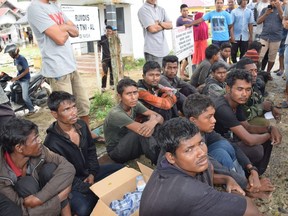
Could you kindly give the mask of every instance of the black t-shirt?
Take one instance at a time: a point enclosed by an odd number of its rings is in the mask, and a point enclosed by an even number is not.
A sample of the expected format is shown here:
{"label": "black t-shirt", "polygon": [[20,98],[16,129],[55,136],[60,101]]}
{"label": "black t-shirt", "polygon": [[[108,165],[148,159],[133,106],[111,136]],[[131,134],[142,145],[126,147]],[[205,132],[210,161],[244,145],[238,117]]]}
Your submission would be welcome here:
{"label": "black t-shirt", "polygon": [[239,105],[236,110],[236,113],[234,113],[228,102],[224,97],[225,96],[221,96],[213,100],[215,105],[215,114],[214,116],[216,120],[215,131],[221,134],[223,137],[228,138],[232,138],[230,128],[233,127],[240,125],[240,122],[245,121],[246,121],[246,118],[244,110],[242,105]]}

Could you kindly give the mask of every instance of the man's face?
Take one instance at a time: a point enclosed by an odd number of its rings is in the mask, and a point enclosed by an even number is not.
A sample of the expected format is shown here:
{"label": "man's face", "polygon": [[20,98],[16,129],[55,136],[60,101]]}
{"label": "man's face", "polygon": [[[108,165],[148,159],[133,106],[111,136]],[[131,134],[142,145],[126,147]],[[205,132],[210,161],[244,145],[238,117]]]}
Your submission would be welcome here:
{"label": "man's face", "polygon": [[106,29],[106,35],[107,37],[111,37],[113,34],[113,30],[109,29]]}
{"label": "man's face", "polygon": [[220,52],[219,52],[212,57],[214,62],[220,61],[219,60],[220,56]]}
{"label": "man's face", "polygon": [[239,5],[243,8],[245,8],[247,6],[247,2],[249,1],[246,0],[242,0],[241,4]]}
{"label": "man's face", "polygon": [[231,48],[224,48],[224,49],[220,51],[222,56],[227,59],[228,58],[231,56]]}
{"label": "man's face", "polygon": [[169,62],[167,62],[164,68],[164,75],[171,79],[174,79],[176,77],[178,69],[178,62],[173,62],[175,63]]}
{"label": "man's face", "polygon": [[165,153],[166,157],[169,162],[170,163],[186,172],[188,174],[192,176],[194,176],[198,173],[205,171],[208,167],[207,147],[205,143],[202,141],[202,137],[200,133],[198,133],[193,137],[187,140],[185,140],[181,141],[177,149],[176,148],[175,156],[170,153]]}
{"label": "man's face", "polygon": [[[270,5],[271,3],[272,7],[275,7],[275,4],[277,0],[270,0]],[[278,1],[279,1],[280,0],[278,0]]]}
{"label": "man's face", "polygon": [[215,79],[219,82],[221,83],[225,82],[225,81],[227,74],[227,70],[225,68],[221,67],[217,69],[216,68],[215,72],[212,72],[212,75],[214,78]]}
{"label": "man's face", "polygon": [[118,94],[120,98],[122,104],[128,107],[135,107],[137,104],[139,95],[138,90],[135,86],[127,86],[129,87],[125,87],[123,92],[122,95]]}
{"label": "man's face", "polygon": [[215,5],[217,11],[221,11],[223,7],[224,3],[224,0],[216,0]]}
{"label": "man's face", "polygon": [[253,84],[249,83],[245,80],[240,80],[238,79],[232,87],[231,89],[229,86],[226,86],[227,90],[226,88],[227,93],[230,93],[230,96],[231,100],[240,105],[243,104],[245,104],[251,95],[252,85]]}
{"label": "man's face", "polygon": [[39,137],[39,134],[36,134],[36,133],[34,130],[30,135],[29,134],[25,143],[20,145],[22,155],[26,156],[27,157],[36,157],[40,155],[41,155],[42,147],[43,149],[42,141]]}
{"label": "man's face", "polygon": [[72,125],[76,123],[78,118],[77,114],[77,110],[76,103],[71,101],[64,101],[60,103],[59,107],[57,112],[53,111],[51,112],[55,119],[63,124],[68,125]]}
{"label": "man's face", "polygon": [[154,5],[156,4],[157,0],[146,0],[147,3]]}
{"label": "man's face", "polygon": [[147,84],[152,87],[157,87],[159,83],[160,79],[160,75],[161,75],[160,71],[157,69],[153,69],[155,70],[151,70],[147,72],[145,73],[147,74],[143,74],[143,78],[146,84]]}
{"label": "man's face", "polygon": [[189,9],[186,7],[181,9],[181,13],[182,17],[187,18],[189,13]]}
{"label": "man's face", "polygon": [[209,133],[213,131],[215,126],[216,120],[214,117],[215,111],[214,107],[210,106],[205,110],[205,111],[198,116],[198,118],[191,117],[189,120],[196,124],[196,125],[199,129],[202,132]]}
{"label": "man's face", "polygon": [[228,0],[228,6],[230,9],[234,8],[234,0]]}
{"label": "man's face", "polygon": [[245,65],[245,70],[246,70],[251,74],[252,78],[252,83],[255,84],[256,82],[258,70],[256,64],[252,63],[254,64],[249,64]]}

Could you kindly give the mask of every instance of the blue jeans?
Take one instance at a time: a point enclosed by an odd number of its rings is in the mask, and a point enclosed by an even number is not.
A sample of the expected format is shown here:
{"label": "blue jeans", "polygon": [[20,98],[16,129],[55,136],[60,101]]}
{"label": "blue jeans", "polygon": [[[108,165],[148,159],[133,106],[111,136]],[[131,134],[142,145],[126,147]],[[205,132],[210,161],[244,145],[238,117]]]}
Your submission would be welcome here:
{"label": "blue jeans", "polygon": [[34,111],[34,107],[31,100],[29,96],[29,87],[30,79],[26,80],[20,80],[18,81],[22,89],[22,97],[29,111],[30,112]]}
{"label": "blue jeans", "polygon": [[229,40],[225,41],[220,41],[212,40],[212,44],[218,46],[220,48],[223,43],[229,43]]}
{"label": "blue jeans", "polygon": [[235,169],[234,162],[236,159],[235,151],[232,145],[226,140],[220,140],[208,146],[208,154],[224,166],[228,168],[230,170]]}
{"label": "blue jeans", "polygon": [[284,56],[284,63],[285,73],[286,81],[286,85],[288,85],[288,46],[286,43],[285,47]]}

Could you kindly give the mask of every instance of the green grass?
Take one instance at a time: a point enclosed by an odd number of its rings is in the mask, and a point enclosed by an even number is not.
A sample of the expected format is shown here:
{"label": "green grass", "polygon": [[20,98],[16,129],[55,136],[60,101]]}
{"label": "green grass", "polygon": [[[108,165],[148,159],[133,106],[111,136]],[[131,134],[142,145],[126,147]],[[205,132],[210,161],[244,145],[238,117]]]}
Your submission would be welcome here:
{"label": "green grass", "polygon": [[105,118],[108,114],[112,107],[114,107],[116,103],[116,100],[112,93],[110,91],[102,94],[100,93],[95,93],[93,100],[91,102],[90,115],[92,118],[96,118],[97,121],[100,122],[104,121]]}
{"label": "green grass", "polygon": [[145,62],[145,59],[142,58],[138,59],[123,58],[124,68],[125,71],[129,71],[134,70],[142,69],[143,66]]}

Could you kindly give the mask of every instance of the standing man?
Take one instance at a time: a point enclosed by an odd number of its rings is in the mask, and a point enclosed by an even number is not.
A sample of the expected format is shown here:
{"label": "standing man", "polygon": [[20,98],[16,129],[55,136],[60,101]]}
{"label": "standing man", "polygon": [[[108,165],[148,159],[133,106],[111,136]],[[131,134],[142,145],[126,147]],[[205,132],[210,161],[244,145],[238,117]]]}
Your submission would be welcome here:
{"label": "standing man", "polygon": [[235,0],[228,0],[228,6],[225,11],[227,11],[229,13],[233,12],[232,11],[235,7]]}
{"label": "standing man", "polygon": [[239,48],[240,50],[240,59],[245,54],[248,48],[248,43],[252,43],[253,33],[253,27],[254,17],[253,12],[249,9],[247,7],[247,0],[238,0],[237,2],[239,6],[239,7],[235,9],[231,12],[232,20],[232,26],[230,30],[232,48],[231,52],[232,62],[235,63],[237,62],[237,54]]}
{"label": "standing man", "polygon": [[257,20],[257,24],[262,24],[263,22],[263,26],[262,31],[260,35],[260,42],[263,46],[261,50],[260,55],[259,61],[261,62],[263,59],[268,49],[269,49],[268,54],[268,63],[267,72],[270,73],[272,68],[274,65],[278,50],[279,49],[282,38],[283,30],[282,22],[283,16],[283,12],[281,2],[278,0],[270,0],[270,7],[264,8],[261,12],[260,16]]}
{"label": "standing man", "polygon": [[79,33],[77,28],[65,15],[57,5],[56,1],[48,0],[34,0],[27,10],[28,21],[37,39],[40,48],[43,61],[42,70],[42,75],[47,77],[53,91],[65,91],[75,95],[78,108],[78,116],[89,125],[89,114],[90,104],[88,96],[83,88],[81,78],[79,73],[76,69],[76,62],[73,53],[72,46],[68,39],[69,37],[77,37]]}
{"label": "standing man", "polygon": [[202,17],[194,21],[190,24],[184,25],[187,27],[201,23],[201,22],[209,20],[211,24],[212,34],[212,44],[216,45],[220,47],[222,43],[229,42],[229,29],[232,23],[231,16],[227,11],[223,10],[224,2],[224,0],[215,0],[215,4],[216,10],[210,11],[212,12],[207,13]]}
{"label": "standing man", "polygon": [[102,37],[101,35],[101,40],[100,40],[98,45],[99,49],[99,52],[101,52],[101,46],[102,48],[102,68],[103,72],[101,89],[103,93],[106,89],[106,85],[107,81],[108,68],[110,72],[110,88],[113,88],[114,82],[113,78],[113,74],[111,62],[111,58],[109,46],[109,39],[113,34],[113,30],[111,26],[107,24],[106,29],[106,35],[105,33]]}
{"label": "standing man", "polygon": [[156,0],[146,0],[143,6],[139,9],[138,13],[138,17],[141,24],[143,28],[144,36],[144,55],[146,61],[157,61],[161,66],[162,62],[162,58],[169,54],[169,48],[165,37],[164,30],[172,29],[172,23],[169,19],[164,9],[165,8],[160,7],[156,4]]}

